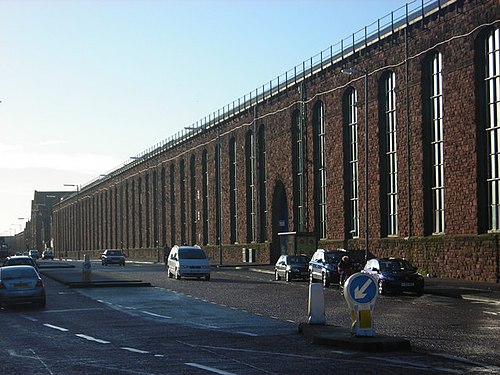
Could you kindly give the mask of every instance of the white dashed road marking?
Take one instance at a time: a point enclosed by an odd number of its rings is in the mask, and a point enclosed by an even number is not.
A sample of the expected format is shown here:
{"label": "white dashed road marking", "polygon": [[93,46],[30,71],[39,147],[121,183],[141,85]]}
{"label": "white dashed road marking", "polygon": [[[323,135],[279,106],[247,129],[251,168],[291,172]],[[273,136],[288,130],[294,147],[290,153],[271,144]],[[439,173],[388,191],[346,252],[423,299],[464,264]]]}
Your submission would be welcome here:
{"label": "white dashed road marking", "polygon": [[89,336],[82,334],[76,334],[75,336],[85,339],[89,341],[91,341],[103,344],[108,344],[111,342],[99,339]]}
{"label": "white dashed road marking", "polygon": [[44,325],[45,326],[49,328],[50,328],[58,330],[62,332],[67,332],[68,330],[68,329],[61,327],[46,323],[42,325]]}

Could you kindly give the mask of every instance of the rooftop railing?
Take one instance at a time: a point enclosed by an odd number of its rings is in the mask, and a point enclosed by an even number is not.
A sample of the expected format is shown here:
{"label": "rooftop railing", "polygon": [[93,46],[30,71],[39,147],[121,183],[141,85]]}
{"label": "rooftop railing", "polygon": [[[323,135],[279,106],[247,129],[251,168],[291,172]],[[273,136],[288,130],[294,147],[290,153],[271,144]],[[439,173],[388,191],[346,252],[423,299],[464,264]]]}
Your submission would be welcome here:
{"label": "rooftop railing", "polygon": [[142,162],[155,157],[167,150],[175,147],[205,130],[213,128],[225,121],[282,92],[310,77],[379,41],[392,35],[410,25],[420,21],[456,1],[457,0],[415,0],[410,2],[372,23],[344,38],[335,44],[304,61],[284,73],[196,122],[134,156],[127,160],[121,165],[82,186],[82,189],[87,189],[107,179],[119,174],[133,167]]}

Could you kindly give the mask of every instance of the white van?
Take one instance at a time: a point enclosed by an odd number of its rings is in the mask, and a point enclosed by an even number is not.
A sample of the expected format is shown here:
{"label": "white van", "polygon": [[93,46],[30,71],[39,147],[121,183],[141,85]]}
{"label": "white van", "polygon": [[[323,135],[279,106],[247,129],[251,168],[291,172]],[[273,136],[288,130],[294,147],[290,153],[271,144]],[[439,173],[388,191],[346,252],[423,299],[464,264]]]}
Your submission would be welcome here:
{"label": "white van", "polygon": [[199,279],[203,277],[206,281],[210,281],[210,269],[209,260],[203,249],[197,246],[174,246],[171,250],[168,259],[167,269],[168,277],[171,278],[175,276],[176,280],[182,277],[195,277]]}

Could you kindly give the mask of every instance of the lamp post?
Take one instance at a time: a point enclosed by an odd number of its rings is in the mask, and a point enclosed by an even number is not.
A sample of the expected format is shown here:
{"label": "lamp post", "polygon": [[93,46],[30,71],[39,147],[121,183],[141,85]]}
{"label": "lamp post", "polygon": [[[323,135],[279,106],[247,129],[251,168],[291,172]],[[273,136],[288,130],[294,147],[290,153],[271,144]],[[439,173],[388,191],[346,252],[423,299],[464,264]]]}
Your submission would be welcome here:
{"label": "lamp post", "polygon": [[364,74],[365,96],[365,263],[368,259],[369,237],[369,219],[368,221],[369,216],[368,201],[369,203],[368,195],[369,189],[368,164],[369,158],[368,143],[368,70],[359,70],[352,68],[346,68],[341,70],[342,73],[350,75],[357,74]]}
{"label": "lamp post", "polygon": [[80,188],[79,189],[79,185],[75,184],[64,184],[64,186],[69,187],[76,187],[76,191],[79,192]]}

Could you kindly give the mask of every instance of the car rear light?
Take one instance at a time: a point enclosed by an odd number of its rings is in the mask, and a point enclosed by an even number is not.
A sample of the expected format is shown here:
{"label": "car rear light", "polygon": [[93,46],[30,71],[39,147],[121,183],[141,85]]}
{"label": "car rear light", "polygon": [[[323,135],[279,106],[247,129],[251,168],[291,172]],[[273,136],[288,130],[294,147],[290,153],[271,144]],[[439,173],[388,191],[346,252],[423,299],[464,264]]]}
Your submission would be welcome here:
{"label": "car rear light", "polygon": [[37,287],[43,287],[44,285],[43,286],[43,281],[42,280],[38,280],[36,284]]}
{"label": "car rear light", "polygon": [[5,289],[5,287],[3,283],[1,281],[0,283],[0,289]]}

